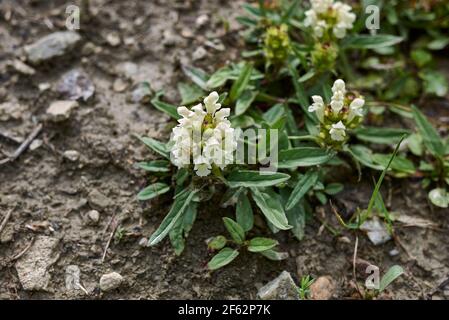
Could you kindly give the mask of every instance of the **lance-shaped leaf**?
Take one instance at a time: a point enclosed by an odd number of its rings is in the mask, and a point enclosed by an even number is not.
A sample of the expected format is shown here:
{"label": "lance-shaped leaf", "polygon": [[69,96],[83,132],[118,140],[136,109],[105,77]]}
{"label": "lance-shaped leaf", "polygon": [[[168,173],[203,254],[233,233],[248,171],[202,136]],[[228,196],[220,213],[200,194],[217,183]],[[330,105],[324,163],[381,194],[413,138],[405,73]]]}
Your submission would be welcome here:
{"label": "lance-shaped leaf", "polygon": [[251,190],[253,198],[257,205],[260,209],[269,222],[270,222],[277,228],[283,230],[287,230],[291,228],[283,208],[279,200],[279,198],[274,191],[267,188],[263,190],[261,189],[252,187]]}
{"label": "lance-shaped leaf", "polygon": [[163,160],[153,160],[155,161],[137,163],[137,166],[142,169],[147,171],[154,172],[169,172],[170,170],[170,165],[169,161]]}
{"label": "lance-shaped leaf", "polygon": [[354,130],[356,137],[360,140],[373,143],[381,144],[394,145],[398,143],[402,136],[410,134],[410,130],[399,128],[391,128],[369,127],[365,127]]}
{"label": "lance-shaped leaf", "polygon": [[177,111],[177,106],[161,101],[160,101],[158,97],[155,98],[151,100],[151,102],[154,107],[160,111],[161,111],[167,114],[173,118],[177,120],[181,118]]}
{"label": "lance-shaped leaf", "polygon": [[164,183],[155,183],[148,186],[139,192],[137,196],[138,200],[142,201],[151,199],[167,192],[170,190],[170,186]]}
{"label": "lance-shaped leaf", "polygon": [[207,84],[208,76],[206,72],[204,70],[197,68],[191,66],[183,65],[182,70],[186,76],[202,89],[207,91],[208,89]]}
{"label": "lance-shaped leaf", "polygon": [[274,248],[277,244],[278,246],[278,241],[277,241],[273,239],[260,237],[255,237],[249,241],[248,247],[248,251],[253,252],[260,252],[268,250]]}
{"label": "lance-shaped leaf", "polygon": [[155,152],[168,159],[170,159],[169,152],[168,148],[166,144],[149,137],[143,137],[136,135],[137,138],[141,141],[148,147]]}
{"label": "lance-shaped leaf", "polygon": [[231,102],[232,101],[236,101],[241,95],[246,88],[250,80],[253,68],[252,64],[248,63],[242,68],[242,69],[240,74],[238,78],[233,84],[231,88],[230,95]]}
{"label": "lance-shaped leaf", "polygon": [[412,105],[412,109],[414,118],[419,131],[423,139],[424,144],[428,150],[431,154],[437,157],[444,157],[445,151],[445,147],[443,141],[434,127],[430,123],[425,116],[416,106]]}
{"label": "lance-shaped leaf", "polygon": [[345,38],[342,42],[341,48],[365,49],[376,49],[391,46],[400,43],[404,39],[401,37],[390,35],[384,35],[380,34],[378,35],[351,35]]}
{"label": "lance-shaped leaf", "polygon": [[258,93],[259,92],[255,91],[245,90],[238,100],[236,102],[235,114],[238,116],[244,114],[246,111],[250,106],[256,97]]}
{"label": "lance-shaped leaf", "polygon": [[280,151],[279,156],[279,162],[278,167],[283,169],[287,169],[291,168],[313,166],[317,165],[324,164],[333,158],[335,154],[335,152],[321,148],[315,147],[299,147]]}
{"label": "lance-shaped leaf", "polygon": [[382,278],[380,282],[379,289],[380,292],[384,291],[386,287],[399,277],[401,275],[405,272],[404,271],[402,267],[398,265],[393,265]]}
{"label": "lance-shaped leaf", "polygon": [[245,233],[243,229],[238,223],[231,219],[226,217],[223,218],[224,225],[234,241],[238,244],[242,244],[245,240]]}
{"label": "lance-shaped leaf", "polygon": [[157,230],[153,233],[148,242],[150,246],[154,245],[162,241],[175,225],[178,219],[182,218],[185,211],[191,201],[193,197],[197,192],[197,190],[188,189],[184,192],[179,192],[176,197],[169,212],[163,220]]}
{"label": "lance-shaped leaf", "polygon": [[252,229],[254,222],[254,217],[252,207],[247,195],[243,192],[239,195],[236,207],[236,219],[237,223],[241,226],[245,232],[247,232]]}
{"label": "lance-shaped leaf", "polygon": [[221,235],[214,237],[208,244],[208,248],[212,250],[219,250],[223,248],[226,244],[227,243],[227,239],[222,235]]}
{"label": "lance-shaped leaf", "polygon": [[308,172],[299,179],[287,202],[286,206],[286,210],[289,210],[293,208],[303,197],[310,189],[314,186],[318,179],[318,172],[309,170]]}
{"label": "lance-shaped leaf", "polygon": [[260,252],[260,254],[261,254],[267,258],[267,259],[275,261],[279,261],[287,259],[289,256],[287,252],[280,252],[274,250],[274,249],[270,249],[265,251]]}
{"label": "lance-shaped leaf", "polygon": [[205,93],[203,90],[196,85],[192,84],[183,83],[179,83],[178,86],[178,90],[180,93],[182,101],[181,100],[181,105],[188,105],[199,100]]}
{"label": "lance-shaped leaf", "polygon": [[232,171],[227,178],[228,183],[231,188],[242,187],[264,187],[276,185],[285,181],[291,177],[287,174],[281,173],[272,173],[256,171],[246,170]]}
{"label": "lance-shaped leaf", "polygon": [[211,259],[208,264],[208,269],[211,270],[215,270],[220,268],[228,264],[234,260],[239,254],[240,253],[236,250],[227,247],[225,248],[224,248]]}

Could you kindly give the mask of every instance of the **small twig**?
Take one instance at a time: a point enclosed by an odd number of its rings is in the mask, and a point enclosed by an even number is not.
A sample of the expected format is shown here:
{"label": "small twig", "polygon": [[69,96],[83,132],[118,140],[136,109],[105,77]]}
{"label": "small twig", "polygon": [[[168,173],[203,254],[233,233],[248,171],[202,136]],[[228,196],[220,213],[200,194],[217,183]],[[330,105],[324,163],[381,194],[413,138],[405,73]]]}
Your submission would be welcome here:
{"label": "small twig", "polygon": [[10,261],[12,262],[13,261],[17,260],[23,256],[31,247],[33,245],[34,241],[35,238],[33,237],[30,242],[23,250],[13,257],[12,257]]}
{"label": "small twig", "polygon": [[1,132],[0,133],[0,138],[4,139],[5,140],[9,141],[16,144],[21,144],[22,141],[19,140],[5,133]]}
{"label": "small twig", "polygon": [[77,283],[77,287],[81,289],[86,295],[89,295],[89,292],[79,283]]}
{"label": "small twig", "polygon": [[357,252],[358,250],[358,236],[356,236],[355,244],[354,248],[353,263],[353,280],[355,284],[357,290],[361,298],[363,299],[364,297],[359,287],[357,282],[356,271]]}
{"label": "small twig", "polygon": [[36,128],[32,131],[25,141],[21,144],[11,156],[2,160],[0,160],[0,165],[8,163],[13,161],[17,159],[28,147],[31,143],[38,135],[41,131],[43,127],[43,125],[42,124],[38,124]]}
{"label": "small twig", "polygon": [[117,224],[115,220],[115,216],[113,216],[111,220],[110,225],[112,226],[112,230],[109,236],[108,240],[104,249],[103,255],[101,261],[101,263],[103,263],[105,259],[107,252],[107,251],[109,247],[115,232],[116,228],[117,228]]}
{"label": "small twig", "polygon": [[5,227],[12,214],[13,210],[14,212],[15,207],[13,208],[7,213],[2,222],[0,226],[0,235],[1,233]]}

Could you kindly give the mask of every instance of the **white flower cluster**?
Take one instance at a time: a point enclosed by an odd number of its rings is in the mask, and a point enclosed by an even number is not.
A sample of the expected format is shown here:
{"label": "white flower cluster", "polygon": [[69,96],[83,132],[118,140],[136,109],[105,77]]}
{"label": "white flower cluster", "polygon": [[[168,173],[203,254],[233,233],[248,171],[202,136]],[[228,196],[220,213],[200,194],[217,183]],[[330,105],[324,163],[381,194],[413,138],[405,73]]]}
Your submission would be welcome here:
{"label": "white flower cluster", "polygon": [[[353,127],[357,125],[359,121],[352,121],[361,119],[363,116],[363,107],[365,103],[364,99],[360,98],[355,98],[352,100],[347,101],[345,82],[339,79],[334,82],[332,89],[333,94],[330,103],[330,107],[326,106],[322,97],[317,95],[312,96],[313,104],[309,106],[308,112],[315,112],[321,124],[321,129],[327,132],[322,132],[322,138],[325,139],[328,135],[332,141],[343,142],[346,138],[346,131],[348,127]],[[345,105],[349,103],[349,107]]]}
{"label": "white flower cluster", "polygon": [[348,5],[338,1],[334,2],[334,0],[311,0],[311,8],[305,12],[306,18],[303,25],[312,27],[314,33],[316,37],[321,38],[328,29],[332,29],[333,34],[336,38],[341,39],[345,37],[347,30],[352,29],[357,16],[351,12],[352,8]]}
{"label": "white flower cluster", "polygon": [[234,130],[227,118],[231,112],[229,108],[221,108],[221,104],[218,103],[219,97],[218,92],[212,92],[204,100],[205,111],[201,103],[189,109],[183,106],[177,109],[178,113],[182,118],[178,120],[179,124],[173,130],[171,140],[172,145],[171,152],[171,162],[178,167],[184,167],[190,165],[192,159],[197,176],[205,176],[209,175],[214,164],[222,169],[227,165],[233,162],[233,153],[236,148],[237,144],[234,138]]}

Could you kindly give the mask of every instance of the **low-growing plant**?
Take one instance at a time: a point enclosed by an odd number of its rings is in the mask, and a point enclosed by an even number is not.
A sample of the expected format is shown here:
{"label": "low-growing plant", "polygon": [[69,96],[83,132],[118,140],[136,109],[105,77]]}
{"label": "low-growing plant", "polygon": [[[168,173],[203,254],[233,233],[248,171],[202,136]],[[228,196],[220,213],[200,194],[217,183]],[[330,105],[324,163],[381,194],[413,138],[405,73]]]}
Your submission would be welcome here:
{"label": "low-growing plant", "polygon": [[310,298],[310,288],[313,283],[315,280],[310,275],[306,275],[301,278],[299,288],[298,286],[298,291],[299,297],[301,300],[305,300]]}
{"label": "low-growing plant", "polygon": [[[288,229],[298,241],[304,238],[307,218],[312,217],[316,202],[323,204],[343,190],[343,184],[332,175],[336,168],[356,169],[360,181],[362,170],[382,171],[366,210],[360,210],[346,223],[339,217],[340,222],[350,229],[358,229],[375,211],[392,231],[392,220],[383,202],[379,189],[386,174],[396,178],[423,177],[424,186],[435,185],[429,195],[432,202],[443,207],[448,205],[447,189],[443,185],[448,183],[448,142],[441,138],[418,109],[404,105],[414,98],[405,90],[402,81],[414,80],[417,75],[398,74],[405,64],[389,61],[385,70],[385,57],[393,58],[403,54],[398,44],[409,36],[387,27],[379,34],[363,33],[363,10],[368,4],[350,6],[339,1],[315,0],[310,5],[295,1],[259,1],[259,6],[243,5],[248,15],[237,18],[245,28],[243,34],[247,47],[240,60],[227,63],[210,74],[199,68],[183,65],[182,70],[189,81],[177,84],[181,98],[179,106],[164,101],[162,91],[156,93],[151,101],[152,105],[178,122],[169,140],[164,142],[147,137],[139,137],[160,159],[138,163],[138,167],[151,173],[151,183],[137,194],[139,200],[148,200],[169,193],[173,200],[170,210],[149,240],[149,245],[156,245],[168,236],[177,255],[183,251],[187,237],[201,208],[201,203],[212,201],[224,207],[235,207],[235,217],[223,217],[229,236],[218,235],[208,242],[210,251],[218,251],[207,266],[213,271],[233,261],[242,250],[259,253],[272,260],[281,260],[289,255],[277,250],[278,240],[255,233],[254,215],[263,215],[268,230],[273,234]],[[383,114],[392,111],[395,116],[415,119],[418,132],[405,128],[383,126]],[[411,54],[414,62],[426,75],[433,65],[425,53],[416,51]],[[362,71],[373,67],[380,72],[394,69],[399,72],[384,72],[385,82],[374,82]],[[401,82],[400,86],[390,85],[389,80]],[[387,93],[391,89],[398,90],[399,95]],[[405,136],[407,147],[399,147]],[[348,83],[337,77],[343,74]]]}

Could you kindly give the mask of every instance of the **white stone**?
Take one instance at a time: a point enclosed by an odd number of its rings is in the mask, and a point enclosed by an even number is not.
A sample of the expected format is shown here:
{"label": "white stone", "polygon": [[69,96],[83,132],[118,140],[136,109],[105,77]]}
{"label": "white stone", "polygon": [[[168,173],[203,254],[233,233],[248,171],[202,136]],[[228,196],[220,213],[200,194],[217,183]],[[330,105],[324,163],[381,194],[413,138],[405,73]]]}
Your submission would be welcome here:
{"label": "white stone", "polygon": [[76,101],[60,100],[61,101],[56,101],[52,103],[46,112],[50,117],[51,120],[57,122],[61,121],[66,120],[70,117],[72,110],[78,106],[78,104]]}
{"label": "white stone", "polygon": [[122,284],[124,280],[122,276],[118,273],[117,272],[114,272],[103,275],[100,280],[100,289],[105,292],[110,291],[116,289]]}

